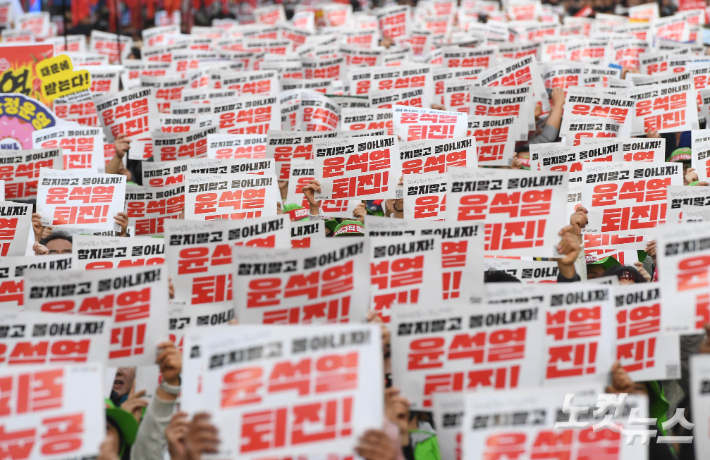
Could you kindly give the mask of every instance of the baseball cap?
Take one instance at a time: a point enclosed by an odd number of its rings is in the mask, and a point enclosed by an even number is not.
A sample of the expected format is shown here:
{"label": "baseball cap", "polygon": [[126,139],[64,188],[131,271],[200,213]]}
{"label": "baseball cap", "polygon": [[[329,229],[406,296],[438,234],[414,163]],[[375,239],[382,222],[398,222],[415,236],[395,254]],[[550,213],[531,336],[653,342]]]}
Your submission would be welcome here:
{"label": "baseball cap", "polygon": [[382,207],[384,200],[368,200],[364,203],[366,203],[366,207],[367,213],[372,215],[379,216],[384,216],[384,212]]}
{"label": "baseball cap", "polygon": [[283,205],[283,210],[284,214],[288,214],[291,221],[306,221],[310,220],[309,214],[309,210],[297,204],[292,203],[288,203]]}
{"label": "baseball cap", "polygon": [[585,260],[587,265],[600,265],[606,270],[612,267],[617,265],[621,265],[614,257],[610,256],[599,259],[593,254],[585,254]]}
{"label": "baseball cap", "polygon": [[105,399],[106,415],[107,422],[116,428],[120,436],[120,445],[119,458],[123,455],[125,448],[133,445],[135,441],[139,426],[134,416],[130,413],[120,408],[115,406],[113,402],[109,399]]}
{"label": "baseball cap", "polygon": [[350,220],[344,220],[334,229],[334,237],[351,236],[364,236],[364,227],[362,223],[358,221]]}

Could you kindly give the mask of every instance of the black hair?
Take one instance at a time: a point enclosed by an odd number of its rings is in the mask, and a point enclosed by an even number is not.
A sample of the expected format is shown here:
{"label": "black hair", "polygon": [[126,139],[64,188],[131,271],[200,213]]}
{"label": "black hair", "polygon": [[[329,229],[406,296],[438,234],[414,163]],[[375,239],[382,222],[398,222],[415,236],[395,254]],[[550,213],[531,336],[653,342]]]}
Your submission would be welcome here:
{"label": "black hair", "polygon": [[511,282],[515,282],[520,283],[521,281],[512,275],[504,271],[500,270],[489,270],[484,273],[484,283],[494,283]]}
{"label": "black hair", "polygon": [[116,421],[112,418],[110,416],[106,415],[106,422],[107,424],[112,426],[116,431],[118,435],[118,440],[119,452],[121,451],[124,444],[123,434],[119,426]]}
{"label": "black hair", "polygon": [[73,244],[72,237],[72,236],[66,233],[61,231],[56,231],[58,232],[54,232],[49,236],[45,238],[41,239],[39,243],[44,246],[45,246],[50,242],[57,239],[62,239],[68,241],[68,242]]}
{"label": "black hair", "polygon": [[515,153],[528,152],[530,151],[530,147],[528,143],[526,143],[515,147]]}
{"label": "black hair", "polygon": [[619,280],[626,279],[630,279],[637,283],[644,283],[647,281],[636,268],[632,266],[620,265],[616,265],[607,270],[601,277],[614,276]]}

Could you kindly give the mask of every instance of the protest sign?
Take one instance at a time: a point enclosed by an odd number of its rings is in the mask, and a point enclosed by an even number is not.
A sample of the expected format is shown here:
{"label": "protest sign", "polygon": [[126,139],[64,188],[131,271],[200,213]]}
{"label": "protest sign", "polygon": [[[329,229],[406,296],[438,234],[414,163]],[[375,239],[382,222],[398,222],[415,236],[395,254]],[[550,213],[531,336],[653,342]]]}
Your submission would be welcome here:
{"label": "protest sign", "polygon": [[155,161],[162,162],[169,162],[189,158],[202,158],[207,156],[208,148],[208,135],[215,134],[219,129],[215,126],[209,126],[205,128],[193,130],[186,132],[177,132],[173,133],[155,132],[151,132],[153,150],[153,154]]}
{"label": "protest sign", "polygon": [[280,125],[280,105],[277,97],[254,96],[252,97],[242,97],[239,101],[219,104],[214,104],[212,114],[213,125],[219,129],[220,134],[265,134],[270,130],[277,130]]}
{"label": "protest sign", "polygon": [[681,223],[682,211],[685,206],[702,207],[710,207],[710,190],[705,187],[674,186],[667,187],[667,208],[666,221],[670,224]]}
{"label": "protest sign", "polygon": [[665,146],[666,140],[662,138],[653,139],[633,138],[620,138],[584,138],[580,139],[580,145],[595,146],[600,146],[613,145],[619,141],[624,161],[628,162],[633,161],[638,162],[665,163]]}
{"label": "protest sign", "polygon": [[133,41],[131,37],[109,33],[93,29],[91,32],[90,51],[108,56],[110,63],[118,63],[126,60],[131,52]]}
{"label": "protest sign", "polygon": [[332,133],[315,133],[313,134],[300,132],[278,131],[269,131],[267,138],[266,155],[267,158],[273,158],[276,163],[277,177],[281,180],[288,180],[290,176],[290,169],[292,160],[309,160],[313,159],[312,147],[313,149],[312,140],[316,137],[334,137],[338,134]]}
{"label": "protest sign", "polygon": [[626,163],[583,163],[583,176],[582,203],[588,211],[589,222],[583,231],[587,233],[608,233],[612,234],[647,233],[648,230],[666,222],[666,188],[672,185],[683,185],[682,166],[678,163],[665,163],[663,167],[637,162]]}
{"label": "protest sign", "polygon": [[266,158],[266,145],[267,137],[263,134],[249,135],[251,134],[211,134],[207,134],[207,158],[217,159]]}
{"label": "protest sign", "polygon": [[614,120],[619,123],[620,127],[617,137],[631,137],[633,129],[632,123],[635,115],[634,109],[636,101],[629,97],[616,96],[611,94],[601,93],[588,88],[571,88],[567,90],[565,102],[565,113],[560,130],[560,135],[564,137],[568,137],[573,133],[570,133],[571,116],[588,116],[609,118]]}
{"label": "protest sign", "polygon": [[193,175],[189,173],[186,179],[185,218],[189,220],[242,219],[271,216],[276,215],[276,204],[280,197],[276,176],[257,176],[246,174],[208,175]]}
{"label": "protest sign", "polygon": [[524,387],[538,388],[542,383],[544,364],[538,348],[543,339],[543,322],[540,304],[531,303],[526,305],[480,305],[474,313],[469,306],[456,305],[452,306],[412,305],[396,304],[392,311],[392,363],[393,385],[401,389],[410,401],[412,409],[423,410],[431,407],[434,392],[458,393],[483,391],[490,396],[492,390],[508,394],[507,390]]}
{"label": "protest sign", "polygon": [[642,135],[650,131],[656,131],[660,133],[673,132],[679,132],[698,129],[697,93],[691,82],[679,83],[659,84],[625,91],[626,96],[636,101],[633,118],[631,136],[637,136]]}
{"label": "protest sign", "polygon": [[556,143],[534,144],[530,145],[531,168],[534,170],[538,169],[544,171],[557,171],[582,172],[582,163],[589,162],[615,162],[623,161],[620,142],[608,143],[602,146],[598,146],[582,145],[577,147],[565,145],[561,143]]}
{"label": "protest sign", "polygon": [[398,136],[403,140],[409,141],[431,139],[450,139],[466,136],[467,119],[466,114],[458,112],[445,112],[437,110],[411,107],[393,106],[394,120],[394,134]]}
{"label": "protest sign", "polygon": [[28,204],[0,201],[0,256],[4,257],[11,256],[23,256],[25,253],[27,235],[30,234],[32,213],[32,206]]}
{"label": "protest sign", "polygon": [[165,219],[179,219],[184,216],[185,202],[185,184],[177,184],[172,186],[158,187],[151,187],[132,185],[127,185],[125,194],[126,208],[129,220],[129,226],[134,226],[136,236],[145,236],[162,235],[164,231],[164,225]]}
{"label": "protest sign", "polygon": [[460,393],[449,393],[437,392],[433,394],[433,416],[435,425],[437,429],[437,437],[439,441],[439,449],[443,460],[459,460],[463,458],[462,447],[462,427],[464,411],[464,396]]}
{"label": "protest sign", "polygon": [[451,167],[477,168],[477,162],[476,147],[472,138],[457,138],[448,140],[422,140],[399,143],[399,155],[402,162],[402,171],[404,175],[428,173],[444,173]]}
{"label": "protest sign", "polygon": [[72,256],[63,254],[57,254],[38,257],[33,256],[5,257],[0,258],[0,309],[4,312],[12,312],[22,310],[24,305],[24,288],[23,277],[27,269],[56,270],[67,270],[71,269],[72,263]]}
{"label": "protest sign", "polygon": [[507,117],[497,116],[472,116],[468,118],[466,137],[475,137],[477,145],[478,159],[479,163],[486,163],[490,165],[508,165],[512,161],[512,157],[514,153],[514,146],[520,132],[522,119],[514,116]]}
{"label": "protest sign", "polygon": [[39,78],[39,71],[34,64],[50,58],[54,55],[54,45],[45,43],[34,43],[30,44],[18,44],[2,47],[2,55],[5,60],[0,68],[0,84],[4,93],[19,93],[39,101],[44,104],[49,104],[51,101],[42,94],[40,87],[33,84],[34,80]]}
{"label": "protest sign", "polygon": [[546,367],[543,385],[548,386],[594,382],[604,384],[607,380],[607,374],[614,360],[613,336],[615,323],[612,290],[607,286],[560,283],[538,285],[538,291],[544,294],[545,302],[544,309],[546,326],[544,344]]}
{"label": "protest sign", "polygon": [[103,363],[107,360],[112,319],[108,318],[92,319],[74,315],[27,312],[6,313],[2,312],[0,316],[0,349],[0,367],[22,365],[56,365],[76,363]]}
{"label": "protest sign", "polygon": [[142,165],[142,182],[147,186],[160,188],[184,183],[188,160],[176,160],[174,161],[160,161],[144,162]]}
{"label": "protest sign", "polygon": [[297,130],[310,132],[327,131],[335,131],[339,128],[340,111],[340,107],[325,96],[315,91],[304,90],[300,93],[301,99],[296,118],[296,126]]}
{"label": "protest sign", "polygon": [[63,169],[86,169],[97,172],[104,167],[104,161],[103,132],[101,128],[81,127],[80,129],[62,126],[32,132],[33,145],[34,149],[43,149],[58,148],[63,150]]}
{"label": "protest sign", "polygon": [[[704,242],[710,233],[705,225],[683,225],[682,229],[677,225],[668,224],[659,228],[656,234],[658,272],[663,274],[662,319],[661,317],[662,332],[683,333],[692,333],[702,330],[704,324],[710,322],[710,297],[707,293],[708,279],[708,267],[706,263],[710,258],[710,250],[706,249]],[[683,304],[683,308],[676,307]]]}
{"label": "protest sign", "polygon": [[582,139],[597,138],[616,138],[619,133],[621,127],[617,121],[613,119],[602,117],[580,116],[570,117],[570,120],[567,136],[565,138],[566,145],[576,146],[581,144]]}
{"label": "protest sign", "polygon": [[[222,440],[221,453],[231,452],[230,457],[262,457],[266,455],[323,455],[333,452],[351,452],[365,431],[382,426],[383,394],[380,376],[382,372],[382,355],[378,328],[370,325],[344,325],[331,328],[325,337],[320,327],[303,325],[296,327],[272,326],[236,326],[241,332],[237,337],[225,330],[219,335],[224,341],[204,340],[205,346],[192,347],[201,353],[196,367],[204,369],[202,384],[205,390],[197,403],[213,414],[213,421],[222,432],[235,424],[242,426],[241,435]],[[308,366],[307,378],[297,385],[283,382],[284,372],[295,367],[303,370]],[[245,380],[255,383],[254,391],[244,394],[240,391],[227,398],[221,397]],[[229,359],[235,353],[240,354],[248,349],[263,350],[260,358],[243,361]],[[337,350],[316,346],[319,340],[342,344]],[[264,424],[264,409],[280,422],[274,426]],[[263,437],[264,428],[273,436],[271,442]]]}
{"label": "protest sign", "polygon": [[433,173],[413,174],[408,174],[404,176],[404,218],[409,219],[444,220],[446,216],[446,187],[447,179],[445,174],[434,172]]}
{"label": "protest sign", "polygon": [[242,247],[233,249],[234,260],[233,265],[235,292],[241,292],[234,299],[236,314],[240,324],[305,324],[356,323],[365,319],[370,299],[368,279],[355,274],[367,273],[368,245],[359,239],[345,238],[325,241],[308,249],[290,250],[266,250],[258,248]]}
{"label": "protest sign", "polygon": [[524,171],[452,168],[447,173],[447,221],[485,221],[485,255],[502,255],[556,257],[559,230],[567,225],[566,206],[566,198],[568,191],[568,175],[563,172],[551,172],[539,173]]}
{"label": "protest sign", "polygon": [[710,137],[705,130],[691,130],[691,146],[692,154],[691,163],[698,176],[699,180],[707,181],[710,176]]}
{"label": "protest sign", "polygon": [[75,269],[83,270],[107,269],[159,265],[164,264],[164,243],[162,239],[144,238],[127,238],[87,235],[74,235],[72,243],[72,252]]}
{"label": "protest sign", "polygon": [[[294,217],[300,217],[300,214],[308,218],[310,205],[302,190],[304,186],[308,185],[314,178],[314,162],[311,160],[295,160],[291,162],[291,177],[288,183],[286,203],[297,204],[305,209],[295,211]],[[337,217],[352,218],[354,209],[360,201],[343,199],[339,200],[320,200],[320,210],[322,214],[330,218]]]}
{"label": "protest sign", "polygon": [[29,270],[24,277],[25,289],[24,298],[26,311],[109,316],[113,319],[108,354],[108,365],[121,367],[154,364],[157,345],[168,338],[167,309],[168,291],[167,270],[157,265],[150,267],[125,268],[113,270],[64,271],[60,273],[43,270]]}
{"label": "protest sign", "polygon": [[103,367],[98,363],[86,364],[0,367],[0,381],[3,387],[3,411],[0,417],[0,429],[5,435],[1,445],[4,452],[12,453],[13,458],[26,458],[54,460],[73,456],[78,458],[97,455],[106,433],[106,414],[104,408],[97,402],[102,400]]}
{"label": "protest sign", "polygon": [[532,85],[536,98],[540,99],[546,93],[544,83],[538,69],[536,58],[533,56],[525,56],[510,62],[491,67],[480,74],[478,80],[481,86],[488,87],[509,86]]}
{"label": "protest sign", "polygon": [[363,138],[340,138],[328,139],[318,138],[313,140],[315,164],[315,179],[321,183],[321,193],[316,196],[316,200],[363,199],[390,198],[395,196],[395,191],[401,172],[401,163],[398,153],[398,143],[395,136],[378,136]]}
{"label": "protest sign", "polygon": [[500,258],[486,258],[484,261],[484,267],[485,271],[503,271],[515,277],[523,283],[552,283],[557,282],[559,271],[557,262],[553,261],[546,261]]}
{"label": "protest sign", "polygon": [[387,129],[387,134],[392,135],[394,130],[393,125],[393,111],[388,109],[363,108],[365,109],[342,109],[340,120],[340,131],[357,131],[370,130]]}
{"label": "protest sign", "polygon": [[615,357],[633,380],[640,381],[678,379],[680,375],[680,344],[676,334],[668,334],[661,332],[662,305],[662,295],[663,287],[658,283],[648,283],[644,285],[622,285],[614,288],[616,319],[616,352]]}
{"label": "protest sign", "polygon": [[435,235],[413,237],[373,237],[370,242],[370,275],[371,289],[370,300],[371,310],[376,311],[385,323],[389,323],[392,310],[394,304],[433,305],[440,301],[439,297],[441,274],[441,238]]}
{"label": "protest sign", "polygon": [[67,226],[77,228],[113,229],[116,225],[113,217],[124,210],[126,180],[126,176],[91,173],[80,170],[59,171],[45,168],[41,168],[37,194],[37,211],[42,217],[42,224],[52,226]]}
{"label": "protest sign", "polygon": [[96,97],[94,101],[99,120],[104,129],[104,133],[109,141],[113,142],[115,137],[124,133],[128,139],[138,139],[147,137],[159,128],[159,118],[154,88],[138,88],[133,90],[127,90],[115,95],[109,94]]}
{"label": "protest sign", "polygon": [[410,19],[410,8],[407,4],[400,6],[392,6],[380,9],[376,15],[378,23],[378,26],[383,37],[396,38],[409,35],[409,31],[411,30]]}
{"label": "protest sign", "polygon": [[[501,393],[470,392],[465,394],[464,417],[462,423],[464,458],[505,458],[510,453],[526,458],[554,455],[580,458],[586,455],[602,454],[611,460],[646,459],[649,448],[638,441],[627,443],[633,434],[651,427],[645,426],[649,410],[647,397],[632,395],[610,407],[603,396],[603,386],[590,383],[583,385],[566,385],[541,389],[523,389]],[[604,423],[614,423],[615,430],[601,428],[594,430]],[[573,395],[573,400],[566,401],[566,394]],[[635,411],[633,417],[629,418],[630,411]],[[509,417],[514,412],[518,418]]]}
{"label": "protest sign", "polygon": [[291,223],[291,249],[307,249],[313,247],[314,248],[322,242],[326,236],[325,229],[325,225],[323,221],[296,221]]}
{"label": "protest sign", "polygon": [[187,165],[187,171],[193,175],[238,174],[271,175],[275,175],[275,163],[272,158],[252,159],[203,159],[188,160]]}
{"label": "protest sign", "polygon": [[18,94],[0,93],[0,121],[3,127],[3,137],[0,143],[0,149],[32,149],[32,133],[38,130],[49,128],[62,124],[62,120],[57,118],[49,108],[37,100]]}

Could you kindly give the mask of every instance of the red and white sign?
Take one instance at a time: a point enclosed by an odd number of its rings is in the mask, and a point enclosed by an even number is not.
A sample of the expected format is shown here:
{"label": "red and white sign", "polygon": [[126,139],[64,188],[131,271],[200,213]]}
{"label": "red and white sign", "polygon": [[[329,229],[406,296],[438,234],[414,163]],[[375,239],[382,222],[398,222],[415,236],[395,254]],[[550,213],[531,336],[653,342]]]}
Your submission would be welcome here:
{"label": "red and white sign", "polygon": [[394,134],[393,119],[393,111],[389,109],[359,108],[345,108],[341,109],[340,126],[340,131],[358,131],[386,129],[388,135]]}
{"label": "red and white sign", "polygon": [[134,227],[136,236],[145,236],[162,235],[164,231],[164,220],[169,219],[179,219],[184,216],[185,204],[185,185],[180,183],[175,185],[164,185],[160,187],[154,187],[131,185],[126,186],[126,207],[130,226]]}
{"label": "red and white sign", "polygon": [[522,283],[530,284],[545,283],[556,283],[559,273],[559,269],[556,261],[522,260],[524,259],[490,258],[487,257],[484,261],[484,267],[485,271],[503,271],[517,278]]}
{"label": "red and white sign", "polygon": [[159,265],[149,267],[124,268],[113,270],[94,270],[54,272],[32,270],[25,275],[25,310],[30,311],[107,316],[113,318],[108,353],[108,364],[112,366],[137,366],[154,364],[157,345],[168,338],[168,325],[166,321],[168,310],[168,293],[167,270]]}
{"label": "red and white sign", "polygon": [[165,133],[161,131],[151,132],[153,157],[158,162],[170,162],[178,160],[183,160],[191,158],[202,158],[207,157],[208,147],[208,135],[215,134],[219,129],[215,126],[209,126],[202,129],[197,129],[186,132]]}
{"label": "red and white sign", "polygon": [[110,64],[117,63],[126,60],[131,52],[133,44],[133,39],[128,36],[119,36],[115,34],[92,29],[90,43],[90,51],[108,56]]}
{"label": "red and white sign", "polygon": [[393,384],[402,390],[412,404],[412,408],[421,410],[432,407],[433,392],[455,393],[484,392],[490,396],[490,390],[508,392],[507,390],[524,387],[538,387],[542,381],[544,370],[543,359],[539,349],[543,339],[543,320],[541,308],[536,304],[523,306],[500,304],[478,306],[474,313],[469,306],[458,305],[434,308],[434,304],[414,306],[401,304],[393,306],[392,317],[392,362]]}
{"label": "red and white sign", "polygon": [[376,137],[321,139],[314,139],[315,179],[319,181],[321,186],[321,193],[316,196],[316,200],[365,199],[394,198],[401,170],[397,138],[393,136],[374,136]]}
{"label": "red and white sign", "polygon": [[24,300],[24,286],[23,277],[27,269],[52,270],[70,270],[72,267],[72,259],[71,255],[59,254],[54,255],[47,255],[40,257],[33,256],[10,257],[4,257],[0,258],[0,309],[4,312],[14,312],[23,310]]}
{"label": "red and white sign", "polygon": [[32,205],[7,201],[0,201],[0,257],[17,256],[21,256],[25,255],[27,244],[27,238],[30,233],[32,213]]}
{"label": "red and white sign", "polygon": [[128,238],[87,235],[74,235],[72,250],[75,268],[82,270],[107,269],[160,265],[164,264],[164,243],[162,239],[152,238]]}
{"label": "red and white sign", "polygon": [[631,136],[643,135],[650,131],[657,131],[661,133],[672,132],[680,132],[698,129],[698,118],[697,93],[692,82],[661,84],[627,90],[625,94],[636,102],[634,112]]}
{"label": "red and white sign", "polygon": [[588,233],[633,234],[648,233],[648,230],[666,222],[667,197],[666,192],[667,187],[673,185],[683,185],[683,169],[681,163],[665,163],[658,165],[635,162],[627,163],[584,163],[582,181],[582,203],[588,211],[589,222],[583,232]]}
{"label": "red and white sign", "polygon": [[634,109],[636,101],[628,97],[616,96],[611,94],[601,93],[596,90],[585,88],[569,88],[567,91],[565,105],[565,113],[560,130],[560,136],[567,137],[572,116],[582,116],[603,117],[613,119],[621,125],[618,137],[631,137],[632,127],[632,123],[634,119]]}
{"label": "red and white sign", "polygon": [[106,416],[104,408],[97,402],[102,400],[104,369],[99,363],[82,365],[60,365],[0,367],[0,383],[3,389],[3,410],[0,416],[0,430],[4,435],[0,445],[0,449],[13,459],[41,459],[54,460],[63,458],[93,456],[98,454],[100,445],[106,434]]}
{"label": "red and white sign", "polygon": [[637,286],[631,284],[614,287],[616,322],[615,360],[618,360],[625,370],[634,381],[665,380],[677,379],[680,375],[680,344],[676,334],[661,333],[662,303],[662,287],[659,283],[648,283]]}
{"label": "red and white sign", "polygon": [[277,97],[267,97],[257,96],[255,97],[242,97],[236,102],[230,102],[213,106],[213,125],[217,127],[221,134],[266,134],[268,130],[275,130],[279,128],[281,123],[280,116],[280,105]]}
{"label": "red and white sign", "polygon": [[466,114],[458,112],[446,112],[430,109],[399,106],[393,106],[394,120],[394,133],[403,140],[410,141],[433,139],[452,139],[466,136],[467,119]]}
{"label": "red and white sign", "polygon": [[521,124],[525,121],[521,118],[512,116],[472,116],[468,118],[466,137],[475,137],[477,145],[478,159],[478,163],[486,163],[489,165],[509,165],[512,159],[514,152],[514,145],[520,134],[521,130]]}
{"label": "red and white sign", "polygon": [[402,171],[405,176],[414,174],[433,173],[443,174],[451,167],[477,168],[477,156],[474,138],[461,138],[442,140],[422,140],[399,143],[399,155],[402,162]]}
{"label": "red and white sign", "polygon": [[530,144],[531,169],[535,170],[550,171],[565,171],[574,173],[582,171],[582,163],[589,162],[618,162],[623,161],[621,149],[621,145],[619,142],[601,146],[592,146],[588,145],[580,146],[566,146],[559,143],[535,144]]}
{"label": "red and white sign", "polygon": [[239,134],[209,134],[207,137],[207,158],[220,160],[233,159],[262,159],[266,158],[266,145],[267,137],[262,134],[255,135]]}
{"label": "red and white sign", "polygon": [[568,173],[558,172],[543,172],[506,170],[453,168],[448,171],[447,198],[447,221],[485,221],[485,238],[484,249],[487,255],[502,255],[542,257],[557,257],[556,247],[559,241],[558,233],[568,222],[566,207],[568,188]]}
{"label": "red and white sign", "polygon": [[396,38],[404,36],[408,36],[411,29],[410,7],[406,4],[401,6],[393,6],[380,9],[376,15],[378,23],[378,26],[383,37]]}
{"label": "red and white sign", "polygon": [[444,220],[446,216],[446,176],[444,173],[432,172],[433,173],[413,174],[408,174],[404,175],[403,187],[404,187],[404,218],[409,219]]}
{"label": "red and white sign", "polygon": [[63,169],[67,170],[78,169],[97,172],[104,167],[104,155],[103,132],[101,128],[82,127],[78,129],[64,126],[57,127],[40,130],[32,133],[33,145],[36,149],[49,149],[60,148],[63,153]]}
{"label": "red and white sign", "polygon": [[646,139],[640,138],[581,138],[581,145],[592,146],[603,146],[612,145],[616,143],[620,144],[623,157],[623,161],[628,161],[660,163],[665,163],[665,138],[659,138]]}
{"label": "red and white sign", "polygon": [[604,117],[578,116],[571,116],[569,122],[567,135],[564,140],[567,146],[577,146],[581,144],[582,139],[593,138],[616,138],[621,128],[620,124],[614,119]]}
{"label": "red and white sign", "polygon": [[273,158],[276,163],[277,176],[279,180],[288,180],[290,176],[290,165],[293,160],[313,160],[313,147],[312,142],[315,137],[319,138],[324,137],[329,138],[334,137],[338,134],[329,132],[317,133],[307,133],[296,131],[269,131],[267,136],[266,155],[267,158]]}
{"label": "red and white sign", "polygon": [[120,212],[124,211],[124,199],[126,183],[126,176],[120,175],[89,173],[79,170],[60,171],[42,168],[40,173],[37,197],[37,211],[42,217],[42,224],[46,226],[64,226],[78,228],[88,228],[112,230],[115,226],[114,217]]}
{"label": "red and white sign", "polygon": [[296,121],[296,126],[297,130],[309,132],[328,131],[335,131],[338,129],[340,120],[340,107],[327,97],[315,91],[302,90],[300,104],[297,112]]}
{"label": "red and white sign", "polygon": [[275,216],[277,211],[277,202],[281,201],[276,176],[258,176],[247,174],[230,174],[228,175],[188,175],[186,181],[185,218],[189,220],[203,220],[226,219],[239,220],[260,217]]}
{"label": "red and white sign", "polygon": [[[297,211],[308,217],[310,205],[302,191],[303,187],[309,184],[314,178],[314,160],[302,160],[296,159],[291,161],[290,166],[290,175],[287,192],[286,203],[300,204],[305,209]],[[360,201],[354,200],[341,199],[339,200],[324,200],[320,201],[320,210],[323,215],[333,218],[336,217],[353,218],[353,211]]]}
{"label": "red and white sign", "polygon": [[235,291],[241,294],[235,298],[235,308],[240,324],[310,324],[357,323],[365,319],[370,301],[368,277],[356,276],[368,272],[367,244],[357,238],[339,238],[324,241],[307,249],[281,249],[264,251],[257,248],[241,247],[233,249],[235,281]]}
{"label": "red and white sign", "polygon": [[159,116],[153,88],[138,88],[136,89],[122,92],[116,95],[108,95],[97,97],[94,101],[99,120],[104,129],[108,141],[112,142],[117,135],[123,133],[129,139],[138,139],[149,137],[152,132],[159,129]]}
{"label": "red and white sign", "polygon": [[[380,428],[382,424],[383,402],[381,341],[379,328],[369,325],[346,325],[324,331],[318,326],[237,326],[241,339],[231,340],[232,332],[224,330],[214,338],[225,339],[216,347],[213,338],[191,344],[192,349],[204,352],[196,367],[204,369],[202,377],[203,395],[195,394],[197,401],[187,406],[202,407],[213,414],[213,420],[220,432],[227,432],[230,427],[241,426],[240,434],[228,437],[220,443],[221,453],[229,452],[241,458],[262,458],[270,456],[325,456],[331,452],[351,453],[366,430]],[[338,341],[347,337],[349,341],[336,349],[313,345],[319,340]],[[246,360],[231,360],[230,356],[243,353],[247,350],[261,350],[259,357]],[[297,372],[300,377],[297,382],[287,378]],[[247,382],[249,387],[246,393],[243,389]]]}
{"label": "red and white sign", "polygon": [[325,229],[325,225],[323,221],[291,221],[291,249],[307,249],[313,247],[317,247],[321,242],[325,241],[326,236]]}

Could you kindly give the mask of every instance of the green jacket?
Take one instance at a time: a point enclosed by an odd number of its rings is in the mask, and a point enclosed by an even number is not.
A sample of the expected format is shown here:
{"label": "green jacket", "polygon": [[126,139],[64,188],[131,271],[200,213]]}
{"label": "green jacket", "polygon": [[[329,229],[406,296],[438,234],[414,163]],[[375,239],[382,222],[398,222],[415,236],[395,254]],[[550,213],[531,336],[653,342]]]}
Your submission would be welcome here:
{"label": "green jacket", "polygon": [[438,441],[435,433],[426,431],[414,430],[410,430],[410,437],[411,441],[414,445],[414,456],[415,460],[441,460],[442,458],[439,450]]}

